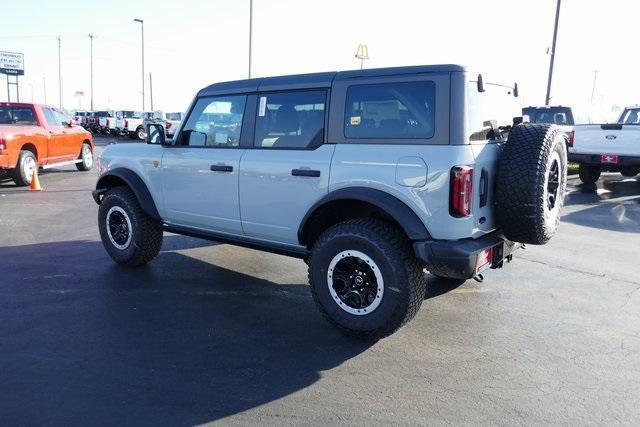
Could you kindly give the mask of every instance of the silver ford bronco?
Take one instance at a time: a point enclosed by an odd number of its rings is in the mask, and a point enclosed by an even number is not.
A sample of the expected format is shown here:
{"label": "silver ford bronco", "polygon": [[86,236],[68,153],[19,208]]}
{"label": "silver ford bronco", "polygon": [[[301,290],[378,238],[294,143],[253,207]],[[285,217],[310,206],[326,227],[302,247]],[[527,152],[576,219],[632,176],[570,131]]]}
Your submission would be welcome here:
{"label": "silver ford bronco", "polygon": [[213,84],[199,91],[173,140],[166,139],[162,125],[147,125],[147,144],[118,144],[107,147],[97,161],[100,174],[93,197],[99,205],[98,224],[104,248],[117,263],[133,267],[150,262],[160,251],[164,230],[301,258],[307,263],[312,295],[320,311],[331,323],[354,335],[376,339],[393,333],[415,315],[424,299],[427,273],[455,280],[479,278],[486,269],[502,267],[521,243],[544,244],[553,236],[558,224],[566,183],[567,156],[563,134],[554,126],[526,123],[526,117],[519,117],[518,86],[491,83],[457,65],[429,65],[261,78]]}

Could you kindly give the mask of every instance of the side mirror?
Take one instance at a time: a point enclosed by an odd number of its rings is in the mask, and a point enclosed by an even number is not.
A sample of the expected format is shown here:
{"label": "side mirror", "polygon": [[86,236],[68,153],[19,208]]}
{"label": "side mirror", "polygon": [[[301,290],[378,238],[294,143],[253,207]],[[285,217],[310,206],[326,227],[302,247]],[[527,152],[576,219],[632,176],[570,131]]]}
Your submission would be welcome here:
{"label": "side mirror", "polygon": [[153,144],[166,145],[166,140],[165,131],[163,126],[158,124],[146,124],[146,144]]}

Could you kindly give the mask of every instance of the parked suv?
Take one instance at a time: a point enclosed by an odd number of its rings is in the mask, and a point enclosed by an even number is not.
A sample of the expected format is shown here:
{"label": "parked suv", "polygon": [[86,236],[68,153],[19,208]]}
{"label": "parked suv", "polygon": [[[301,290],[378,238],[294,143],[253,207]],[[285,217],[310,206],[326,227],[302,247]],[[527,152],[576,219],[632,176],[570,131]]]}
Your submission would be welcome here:
{"label": "parked suv", "polygon": [[502,267],[520,243],[545,244],[556,231],[566,183],[566,148],[560,131],[553,125],[520,123],[516,87],[492,84],[456,65],[436,65],[324,73],[255,79],[214,84],[198,92],[174,140],[168,141],[160,124],[148,124],[146,146],[115,145],[106,148],[97,162],[100,174],[93,196],[99,205],[98,224],[105,249],[117,263],[135,267],[151,261],[161,249],[163,230],[298,257],[307,261],[312,294],[319,309],[330,322],[355,335],[378,338],[391,334],[415,315],[425,295],[426,270],[437,276],[455,279],[479,278],[486,269]]}

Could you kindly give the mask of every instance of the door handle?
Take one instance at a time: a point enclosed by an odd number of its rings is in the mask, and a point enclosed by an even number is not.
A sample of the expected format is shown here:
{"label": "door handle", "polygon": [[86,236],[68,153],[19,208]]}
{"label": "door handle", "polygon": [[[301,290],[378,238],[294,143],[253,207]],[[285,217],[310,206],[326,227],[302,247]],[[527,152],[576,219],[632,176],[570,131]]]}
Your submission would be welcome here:
{"label": "door handle", "polygon": [[211,165],[210,168],[211,171],[224,172],[232,172],[233,170],[233,166],[221,164],[216,164],[218,165]]}
{"label": "door handle", "polygon": [[291,171],[291,175],[294,176],[316,177],[320,177],[320,173],[321,174],[319,170],[303,169],[294,169]]}

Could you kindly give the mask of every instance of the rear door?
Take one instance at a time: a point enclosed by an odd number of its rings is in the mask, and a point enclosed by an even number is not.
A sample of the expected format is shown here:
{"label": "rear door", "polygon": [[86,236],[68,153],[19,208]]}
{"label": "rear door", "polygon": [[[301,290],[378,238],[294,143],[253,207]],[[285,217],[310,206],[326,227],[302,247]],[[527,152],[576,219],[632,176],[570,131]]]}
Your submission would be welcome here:
{"label": "rear door", "polygon": [[330,166],[335,146],[331,144],[324,144],[328,89],[322,88],[286,91],[259,92],[255,118],[255,132],[252,145],[246,152],[241,160],[240,191],[240,202],[243,231],[249,237],[291,244],[298,244],[297,232],[299,224],[311,206],[328,192]]}
{"label": "rear door", "polygon": [[175,225],[233,234],[242,234],[238,195],[238,181],[241,157],[244,151],[240,146],[247,95],[222,95],[199,98],[191,111],[186,123],[174,145],[165,150],[162,161],[162,184],[166,221]]}

